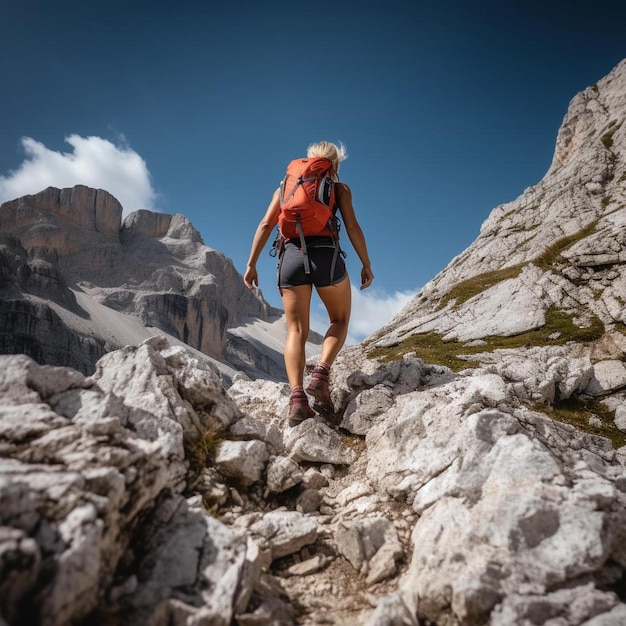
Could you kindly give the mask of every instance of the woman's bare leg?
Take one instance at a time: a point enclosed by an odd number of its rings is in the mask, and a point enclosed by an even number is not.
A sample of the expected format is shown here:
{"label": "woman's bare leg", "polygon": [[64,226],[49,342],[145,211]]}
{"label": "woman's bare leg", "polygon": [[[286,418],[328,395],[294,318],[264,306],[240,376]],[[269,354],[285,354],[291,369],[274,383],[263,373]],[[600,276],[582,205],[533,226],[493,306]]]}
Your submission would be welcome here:
{"label": "woman's bare leg", "polygon": [[347,275],[340,283],[316,289],[328,313],[330,325],[326,333],[323,341],[320,361],[331,366],[346,340],[351,311],[351,285]]}
{"label": "woman's bare leg", "polygon": [[310,308],[312,289],[311,285],[302,285],[297,287],[281,288],[281,295],[286,317],[287,335],[284,351],[284,357],[287,376],[290,388],[298,387],[303,385],[304,372],[306,363],[306,355],[305,346],[309,332]]}

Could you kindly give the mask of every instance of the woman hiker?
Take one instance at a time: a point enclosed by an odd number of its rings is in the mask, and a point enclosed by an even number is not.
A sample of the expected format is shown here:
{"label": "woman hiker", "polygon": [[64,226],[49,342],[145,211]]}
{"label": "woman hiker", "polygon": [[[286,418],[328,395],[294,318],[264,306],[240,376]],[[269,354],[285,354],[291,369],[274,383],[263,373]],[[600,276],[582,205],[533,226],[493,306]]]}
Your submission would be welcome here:
{"label": "woman hiker", "polygon": [[[289,425],[294,426],[315,414],[308,401],[307,392],[314,397],[314,409],[325,416],[334,413],[329,386],[330,369],[346,338],[351,311],[351,287],[343,256],[339,251],[336,236],[304,236],[305,247],[300,236],[283,240],[278,269],[278,284],[286,317],[287,335],[284,351],[285,368],[291,391],[289,403]],[[363,232],[357,220],[352,202],[351,190],[346,184],[338,182],[337,175],[340,163],[348,157],[345,146],[324,141],[308,146],[307,158],[322,157],[330,160],[335,191],[335,203],[334,212],[338,211],[349,238],[362,264],[360,289],[369,288],[374,278]],[[314,369],[305,393],[303,383],[306,360],[305,347],[309,332],[310,308],[313,285],[327,311],[330,325],[323,339],[319,364]],[[265,215],[258,225],[253,240],[244,278],[247,288],[258,287],[257,260],[279,220],[281,209],[281,188],[274,193]]]}

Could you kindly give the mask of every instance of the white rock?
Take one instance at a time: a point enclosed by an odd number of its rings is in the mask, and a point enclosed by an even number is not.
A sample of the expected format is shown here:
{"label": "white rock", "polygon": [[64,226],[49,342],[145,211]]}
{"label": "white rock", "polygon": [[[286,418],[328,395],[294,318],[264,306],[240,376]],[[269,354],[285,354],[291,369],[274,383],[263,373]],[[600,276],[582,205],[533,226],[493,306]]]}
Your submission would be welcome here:
{"label": "white rock", "polygon": [[377,385],[371,389],[365,390],[349,403],[343,416],[340,426],[345,429],[354,434],[365,435],[369,429],[377,420],[378,416],[387,411],[393,403],[393,395],[390,389],[384,385]]}
{"label": "white rock", "polygon": [[348,465],[356,459],[356,452],[344,444],[336,432],[324,424],[309,418],[295,428],[291,434],[285,436],[285,443],[291,450],[291,456],[296,461],[306,461],[327,464]]}
{"label": "white rock", "polygon": [[599,396],[617,390],[626,386],[626,366],[622,361],[614,360],[607,360],[598,362],[594,366],[594,376],[587,387],[586,392],[594,396]]}
{"label": "white rock", "polygon": [[262,519],[254,523],[250,528],[251,535],[259,544],[261,549],[270,551],[272,560],[297,552],[305,546],[314,543],[317,538],[317,524],[312,518],[295,511],[272,511],[264,515]]}
{"label": "white rock", "polygon": [[304,475],[299,465],[289,457],[280,456],[273,459],[268,463],[266,480],[268,491],[276,493],[280,493],[289,489],[302,482]]}
{"label": "white rock", "polygon": [[339,553],[343,555],[356,570],[360,571],[365,568],[369,573],[368,578],[368,584],[379,582],[395,573],[395,562],[403,553],[395,529],[389,520],[381,517],[369,517],[364,519],[352,522],[343,522],[338,528],[335,534],[335,539]]}
{"label": "white rock", "polygon": [[257,440],[249,441],[227,441],[219,442],[215,457],[215,465],[220,472],[239,481],[244,485],[249,485],[260,480],[264,469],[269,457],[267,446],[262,442]]}

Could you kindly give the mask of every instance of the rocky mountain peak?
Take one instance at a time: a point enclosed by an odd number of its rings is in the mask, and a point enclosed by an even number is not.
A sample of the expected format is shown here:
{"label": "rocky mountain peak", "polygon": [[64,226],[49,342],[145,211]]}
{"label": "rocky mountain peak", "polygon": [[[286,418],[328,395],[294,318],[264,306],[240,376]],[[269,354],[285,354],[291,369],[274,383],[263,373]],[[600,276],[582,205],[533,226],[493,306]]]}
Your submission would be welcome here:
{"label": "rocky mountain peak", "polygon": [[[283,323],[282,312],[271,308],[260,294],[247,289],[231,261],[220,252],[206,246],[196,228],[181,214],[171,215],[142,210],[130,214],[121,223],[122,207],[111,194],[79,185],[69,189],[50,188],[0,205],[0,258],[3,262],[0,307],[3,324],[0,334],[0,352],[22,352],[45,364],[68,365],[90,374],[103,353],[142,340],[158,331],[184,343],[223,365],[223,375],[232,376],[237,371],[284,380],[283,350],[277,348],[273,332],[267,332],[271,347],[262,340],[253,341],[243,326],[250,323],[267,326],[266,332]],[[315,348],[316,336],[309,345],[309,352]]]}
{"label": "rocky mountain peak", "polygon": [[[464,342],[496,336],[515,336],[549,326],[548,314],[566,316],[578,328],[599,328],[598,335],[621,333],[624,326],[624,260],[626,253],[626,126],[622,123],[626,116],[626,62],[622,62],[606,77],[573,98],[558,135],[554,159],[546,176],[514,201],[496,207],[483,224],[476,240],[427,285],[382,332],[388,342],[403,340],[412,335],[433,332],[445,340]],[[623,344],[618,335],[614,341]]]}
{"label": "rocky mountain peak", "polygon": [[204,244],[200,234],[187,217],[180,214],[173,215],[144,210],[139,210],[131,213],[124,219],[120,233],[123,243],[134,237],[148,237],[157,238],[168,237],[174,239],[185,239],[194,243]]}
{"label": "rocky mountain peak", "polygon": [[[94,189],[81,185],[70,188],[60,189],[50,187],[40,193],[29,195],[2,204],[2,232],[18,236],[26,248],[44,246],[57,249],[61,254],[72,254],[89,238],[87,233],[93,233],[106,240],[118,241],[121,222],[122,208],[119,202],[107,191]],[[72,236],[75,231],[82,233],[81,237]]]}
{"label": "rocky mountain peak", "polygon": [[553,161],[548,172],[548,176],[569,164],[588,159],[591,153],[585,147],[595,146],[594,154],[606,156],[597,144],[598,138],[604,147],[613,140],[616,132],[618,133],[616,140],[623,139],[623,133],[619,134],[623,112],[626,108],[626,91],[624,87],[626,80],[626,58],[616,66],[608,75],[575,96],[572,100],[558,133]]}

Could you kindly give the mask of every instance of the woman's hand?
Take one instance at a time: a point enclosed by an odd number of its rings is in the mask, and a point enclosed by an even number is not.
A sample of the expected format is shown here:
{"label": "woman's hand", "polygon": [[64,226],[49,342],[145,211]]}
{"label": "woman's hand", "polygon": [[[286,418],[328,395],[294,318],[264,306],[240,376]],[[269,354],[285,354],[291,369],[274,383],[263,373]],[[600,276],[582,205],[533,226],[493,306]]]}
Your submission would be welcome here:
{"label": "woman's hand", "polygon": [[374,278],[373,272],[370,267],[363,266],[361,273],[361,284],[360,289],[362,290],[368,288],[371,284]]}
{"label": "woman's hand", "polygon": [[256,268],[256,263],[262,250],[266,243],[273,229],[277,224],[280,211],[280,187],[274,193],[265,215],[257,227],[253,240],[249,257],[244,276],[244,281],[247,287],[251,289],[258,287],[258,276]]}
{"label": "woman's hand", "polygon": [[244,282],[249,289],[253,289],[258,286],[258,275],[256,267],[248,265],[245,272],[244,277]]}

